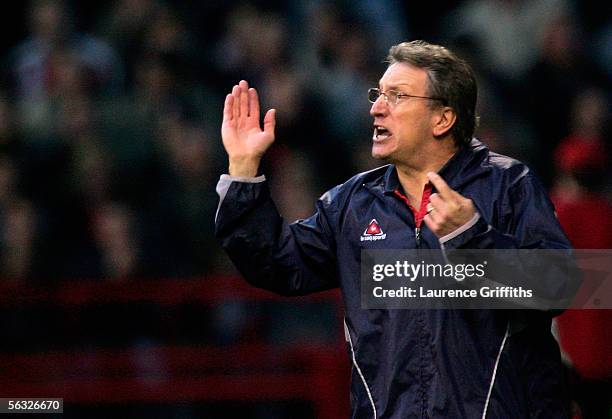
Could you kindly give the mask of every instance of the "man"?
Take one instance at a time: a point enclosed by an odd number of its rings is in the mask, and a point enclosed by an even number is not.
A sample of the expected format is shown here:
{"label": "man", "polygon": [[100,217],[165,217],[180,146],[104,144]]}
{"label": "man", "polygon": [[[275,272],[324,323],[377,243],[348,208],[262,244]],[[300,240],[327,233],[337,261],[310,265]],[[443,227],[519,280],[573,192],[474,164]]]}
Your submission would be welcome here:
{"label": "man", "polygon": [[[345,332],[352,360],[351,407],[353,418],[397,418],[418,417],[481,418],[568,417],[558,346],[550,334],[550,315],[532,312],[516,327],[511,313],[500,310],[368,310],[361,307],[359,275],[362,249],[431,249],[530,248],[561,249],[570,247],[554,216],[553,209],[540,184],[522,163],[491,152],[472,136],[475,127],[476,81],[469,66],[445,48],[416,40],[391,47],[388,59],[389,65],[376,88],[369,91],[373,121],[372,155],[391,164],[356,176],[321,196],[313,216],[289,225],[283,221],[271,200],[265,176],[257,176],[260,160],[274,139],[275,110],[268,111],[260,128],[258,94],[242,80],[225,99],[222,133],[223,142],[229,157],[229,175],[222,175],[217,190],[221,198],[216,220],[216,236],[249,283],[285,295],[299,295],[341,286],[345,307]],[[373,220],[377,220],[374,230],[385,230],[385,240],[359,240]]]}

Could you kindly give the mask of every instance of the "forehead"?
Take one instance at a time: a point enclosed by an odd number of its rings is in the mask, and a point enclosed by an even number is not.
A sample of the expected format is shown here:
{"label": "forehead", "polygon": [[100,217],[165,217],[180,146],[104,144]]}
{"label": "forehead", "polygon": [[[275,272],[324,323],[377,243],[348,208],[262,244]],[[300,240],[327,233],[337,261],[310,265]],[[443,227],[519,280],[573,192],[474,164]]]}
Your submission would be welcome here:
{"label": "forehead", "polygon": [[394,63],[389,66],[379,81],[379,86],[384,90],[392,89],[400,87],[411,89],[412,93],[424,93],[427,87],[427,83],[428,79],[426,70],[418,68],[406,63]]}

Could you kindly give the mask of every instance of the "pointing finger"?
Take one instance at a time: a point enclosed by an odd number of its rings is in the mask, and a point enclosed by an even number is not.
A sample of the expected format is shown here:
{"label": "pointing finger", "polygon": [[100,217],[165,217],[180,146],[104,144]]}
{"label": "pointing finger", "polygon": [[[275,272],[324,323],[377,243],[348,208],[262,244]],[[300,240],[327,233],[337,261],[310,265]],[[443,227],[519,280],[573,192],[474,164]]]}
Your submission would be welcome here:
{"label": "pointing finger", "polygon": [[438,230],[439,226],[439,221],[435,218],[434,214],[435,210],[434,212],[430,213],[425,216],[423,220],[429,229],[430,230],[436,234]]}
{"label": "pointing finger", "polygon": [[432,206],[438,210],[438,212],[442,211],[443,209],[445,212],[447,205],[448,207],[447,202],[443,200],[439,193],[435,193],[430,196],[430,202]]}
{"label": "pointing finger", "polygon": [[441,176],[433,172],[429,172],[427,175],[430,181],[434,186],[438,192],[442,199],[447,200],[454,198],[454,192],[448,185]]}

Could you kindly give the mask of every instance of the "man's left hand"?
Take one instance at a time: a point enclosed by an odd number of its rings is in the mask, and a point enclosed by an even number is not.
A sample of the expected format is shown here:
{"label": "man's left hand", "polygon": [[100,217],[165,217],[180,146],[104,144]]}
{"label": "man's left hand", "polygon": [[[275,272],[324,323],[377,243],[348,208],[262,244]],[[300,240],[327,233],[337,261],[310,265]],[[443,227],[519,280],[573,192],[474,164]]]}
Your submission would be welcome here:
{"label": "man's left hand", "polygon": [[427,174],[430,181],[436,189],[438,193],[431,194],[429,202],[427,206],[427,215],[423,218],[429,229],[439,238],[446,236],[469,222],[476,215],[476,210],[472,200],[463,196],[449,187],[442,177],[435,173],[431,172]]}

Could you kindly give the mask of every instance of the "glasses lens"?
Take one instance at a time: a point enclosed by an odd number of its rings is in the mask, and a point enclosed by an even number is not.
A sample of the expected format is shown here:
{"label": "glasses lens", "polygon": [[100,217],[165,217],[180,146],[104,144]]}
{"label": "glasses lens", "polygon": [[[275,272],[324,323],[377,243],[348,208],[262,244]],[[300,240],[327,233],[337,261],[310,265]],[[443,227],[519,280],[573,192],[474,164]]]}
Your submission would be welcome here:
{"label": "glasses lens", "polygon": [[394,90],[390,90],[386,92],[386,93],[388,100],[389,103],[395,105],[398,103],[399,92],[398,92]]}
{"label": "glasses lens", "polygon": [[372,103],[376,102],[380,95],[380,90],[376,88],[370,88],[368,91],[368,100]]}

